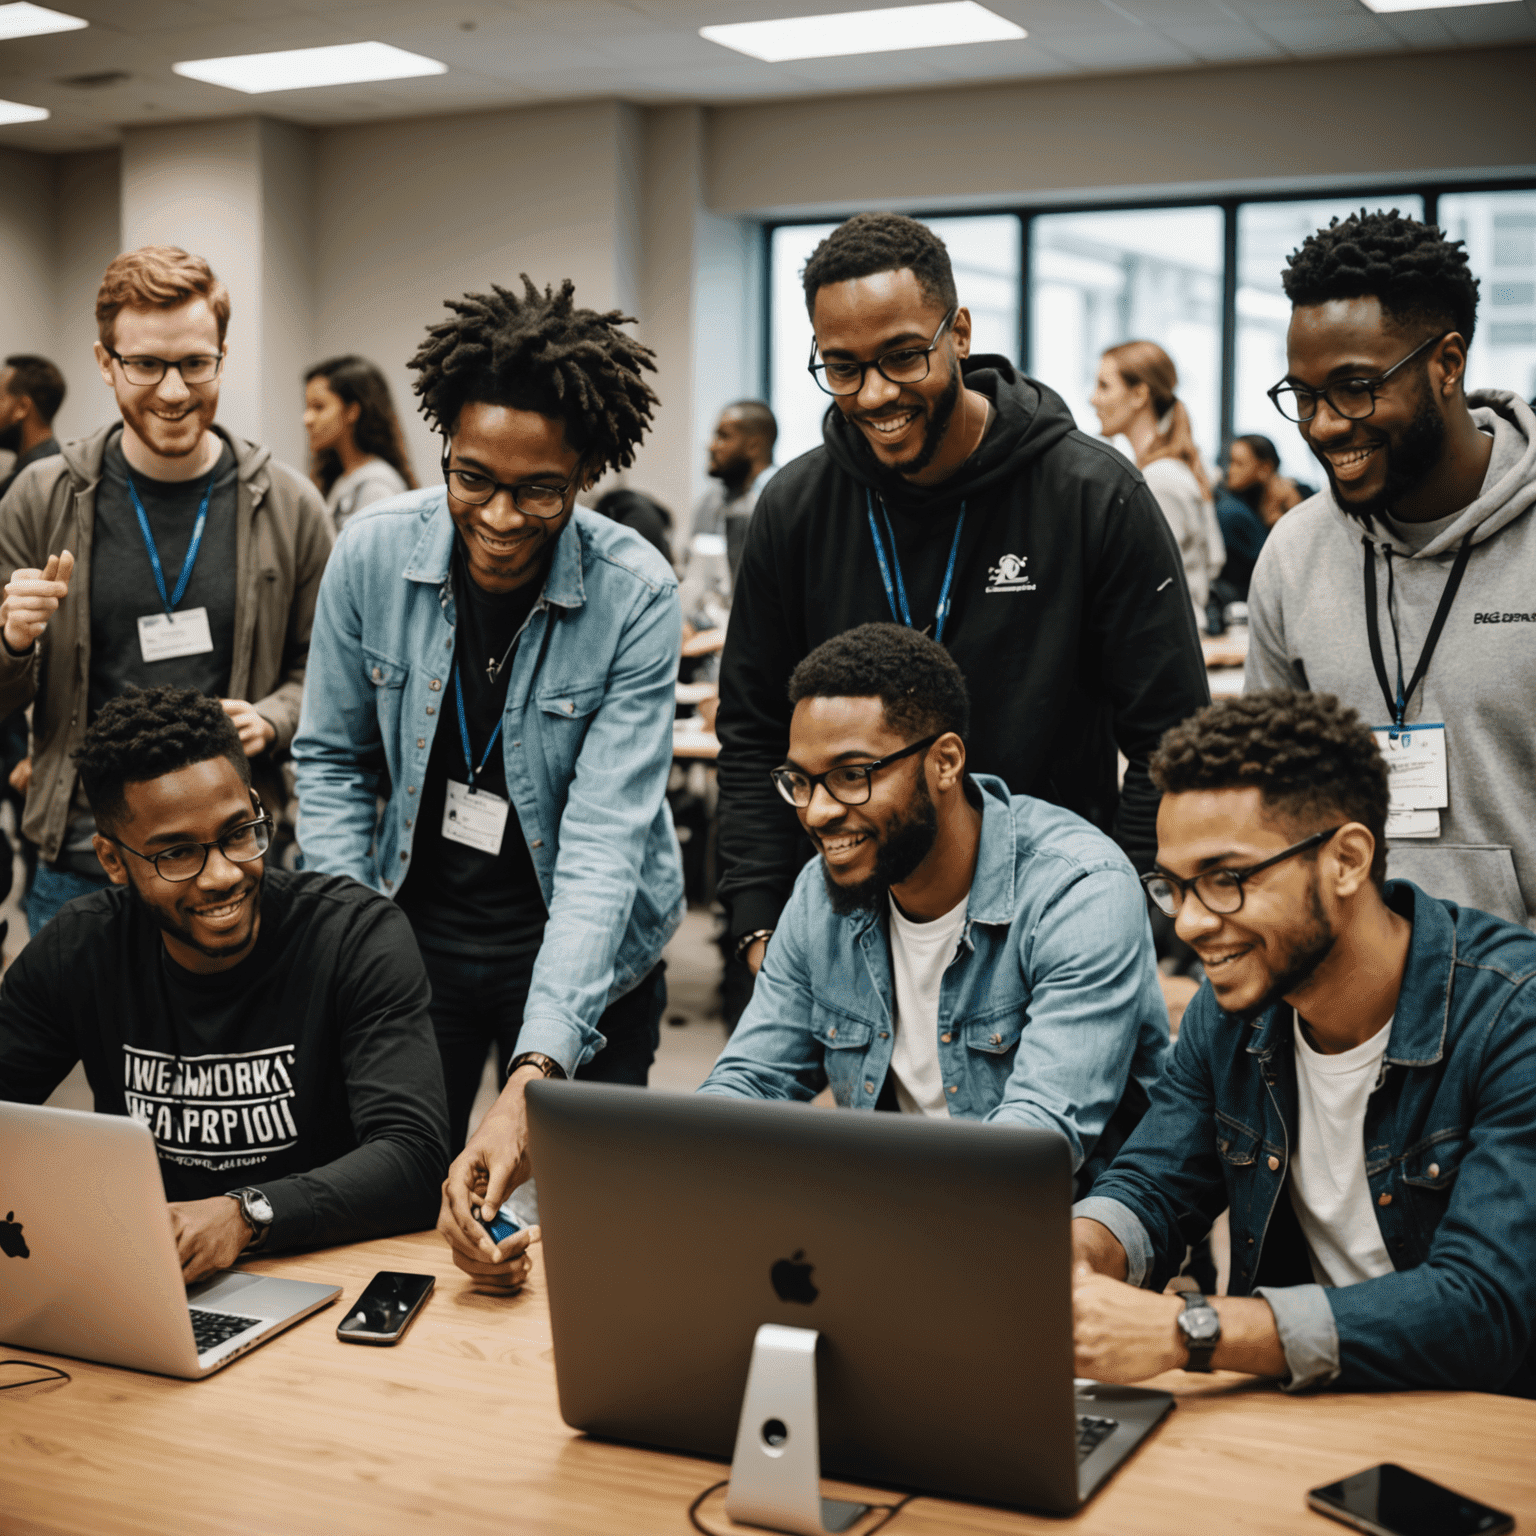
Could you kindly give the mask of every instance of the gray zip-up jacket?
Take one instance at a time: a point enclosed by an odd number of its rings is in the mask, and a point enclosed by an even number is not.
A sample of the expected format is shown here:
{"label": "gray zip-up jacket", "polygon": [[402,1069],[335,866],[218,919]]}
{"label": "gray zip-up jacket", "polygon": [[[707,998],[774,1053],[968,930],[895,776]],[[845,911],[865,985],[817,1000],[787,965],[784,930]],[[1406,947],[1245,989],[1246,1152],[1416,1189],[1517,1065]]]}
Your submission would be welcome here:
{"label": "gray zip-up jacket", "polygon": [[[120,424],[115,422],[86,438],[65,443],[58,455],[29,466],[0,503],[0,581],[19,568],[42,569],[50,555],[69,549],[77,559],[68,594],[33,649],[18,657],[0,643],[0,717],[37,700],[32,723],[33,771],[21,830],[49,862],[57,859],[67,831],[78,776],[71,757],[86,732],[91,643],[90,588],[94,503],[108,437]],[[226,697],[248,699],[277,731],[272,748],[252,764],[265,802],[275,814],[282,785],[270,758],[287,750],[297,728],[316,597],[332,541],[331,523],[315,486],[272,458],[270,449],[214,428],[231,446],[237,462],[236,585],[233,664]]]}
{"label": "gray zip-up jacket", "polygon": [[1395,622],[1405,681],[1412,677],[1460,544],[1470,533],[1473,552],[1424,680],[1409,702],[1404,721],[1443,722],[1446,727],[1449,805],[1441,811],[1438,839],[1389,839],[1388,874],[1415,882],[1431,894],[1536,928],[1536,517],[1536,416],[1522,400],[1504,390],[1471,393],[1473,420],[1495,440],[1482,491],[1472,503],[1445,519],[1417,526],[1376,519],[1370,531],[1340,510],[1327,489],[1287,514],[1272,530],[1256,565],[1249,597],[1250,639],[1245,688],[1296,687],[1332,692],[1377,728],[1391,721],[1372,662],[1365,618],[1364,561],[1375,562],[1379,635],[1389,682],[1396,690]]}

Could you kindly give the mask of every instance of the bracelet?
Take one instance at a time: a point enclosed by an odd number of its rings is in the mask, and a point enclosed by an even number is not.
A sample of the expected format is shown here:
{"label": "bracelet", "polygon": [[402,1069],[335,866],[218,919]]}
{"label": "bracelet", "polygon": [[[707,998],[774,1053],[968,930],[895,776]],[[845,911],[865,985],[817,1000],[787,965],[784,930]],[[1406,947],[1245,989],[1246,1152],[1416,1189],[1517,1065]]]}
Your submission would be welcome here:
{"label": "bracelet", "polygon": [[507,1074],[508,1078],[523,1065],[534,1065],[545,1079],[566,1079],[568,1075],[563,1067],[551,1057],[539,1052],[527,1052],[513,1058],[508,1067]]}
{"label": "bracelet", "polygon": [[759,940],[768,940],[774,931],[772,928],[761,928],[747,933],[737,940],[732,956],[737,960],[743,960],[748,949]]}

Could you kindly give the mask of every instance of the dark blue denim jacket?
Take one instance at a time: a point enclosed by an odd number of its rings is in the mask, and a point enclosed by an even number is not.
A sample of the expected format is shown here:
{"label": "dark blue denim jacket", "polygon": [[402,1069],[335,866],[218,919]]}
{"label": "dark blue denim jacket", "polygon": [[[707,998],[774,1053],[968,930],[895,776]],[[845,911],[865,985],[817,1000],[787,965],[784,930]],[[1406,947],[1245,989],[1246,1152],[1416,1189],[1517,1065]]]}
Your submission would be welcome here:
{"label": "dark blue denim jacket", "polygon": [[1248,1027],[1221,1011],[1206,983],[1187,1010],[1168,1072],[1152,1092],[1152,1108],[1077,1211],[1110,1227],[1127,1251],[1131,1282],[1160,1289],[1224,1207],[1230,1207],[1233,1295],[1263,1294],[1274,1312],[1295,1389],[1334,1381],[1343,1388],[1464,1388],[1536,1396],[1536,984],[1536,934],[1483,913],[1435,899],[1405,880],[1387,883],[1386,899],[1414,928],[1380,1078],[1367,1105],[1363,1152],[1378,1225],[1397,1272],[1338,1289],[1311,1284],[1305,1247],[1284,1186],[1299,1125],[1291,1007],[1282,1003]]}

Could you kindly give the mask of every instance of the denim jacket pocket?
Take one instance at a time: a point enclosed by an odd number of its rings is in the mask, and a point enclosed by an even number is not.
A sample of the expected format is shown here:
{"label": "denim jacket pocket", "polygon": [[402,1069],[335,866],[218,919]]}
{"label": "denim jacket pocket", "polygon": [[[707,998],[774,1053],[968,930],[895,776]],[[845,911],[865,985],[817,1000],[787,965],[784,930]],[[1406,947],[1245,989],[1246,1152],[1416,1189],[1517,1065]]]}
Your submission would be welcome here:
{"label": "denim jacket pocket", "polygon": [[836,1101],[840,1106],[850,1107],[871,1097],[862,1093],[864,1062],[874,1033],[870,1024],[815,1002],[812,1011],[811,1032],[822,1049],[824,1070]]}
{"label": "denim jacket pocket", "polygon": [[565,783],[570,778],[592,717],[605,699],[605,684],[596,683],[543,691],[536,696],[535,703],[540,713],[542,727],[540,735],[545,758],[555,783]]}
{"label": "denim jacket pocket", "polygon": [[968,1049],[997,1058],[1012,1053],[1019,1043],[1025,1021],[1022,1009],[1011,1009],[968,1021],[964,1028],[963,1040]]}
{"label": "denim jacket pocket", "polygon": [[374,690],[375,710],[382,741],[387,744],[398,742],[405,686],[410,674],[410,666],[364,645],[362,652],[365,673]]}
{"label": "denim jacket pocket", "polygon": [[1215,1140],[1217,1152],[1227,1164],[1236,1167],[1247,1167],[1255,1163],[1258,1154],[1261,1138],[1260,1134],[1220,1111],[1216,1111]]}
{"label": "denim jacket pocket", "polygon": [[1464,1130],[1457,1128],[1438,1133],[1418,1144],[1403,1156],[1401,1161],[1402,1179],[1406,1185],[1422,1190],[1448,1193],[1456,1178],[1467,1144]]}

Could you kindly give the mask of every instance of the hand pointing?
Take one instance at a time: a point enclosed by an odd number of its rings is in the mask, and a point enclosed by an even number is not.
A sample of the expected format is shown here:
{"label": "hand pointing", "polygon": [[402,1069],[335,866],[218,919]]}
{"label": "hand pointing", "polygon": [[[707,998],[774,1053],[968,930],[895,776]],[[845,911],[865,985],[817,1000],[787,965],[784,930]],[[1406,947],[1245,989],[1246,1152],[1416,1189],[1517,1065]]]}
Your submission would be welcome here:
{"label": "hand pointing", "polygon": [[73,554],[67,550],[50,557],[42,570],[26,568],[16,570],[4,589],[4,600],[0,604],[0,620],[6,645],[14,652],[21,653],[30,649],[38,636],[42,634],[67,593],[75,561]]}

